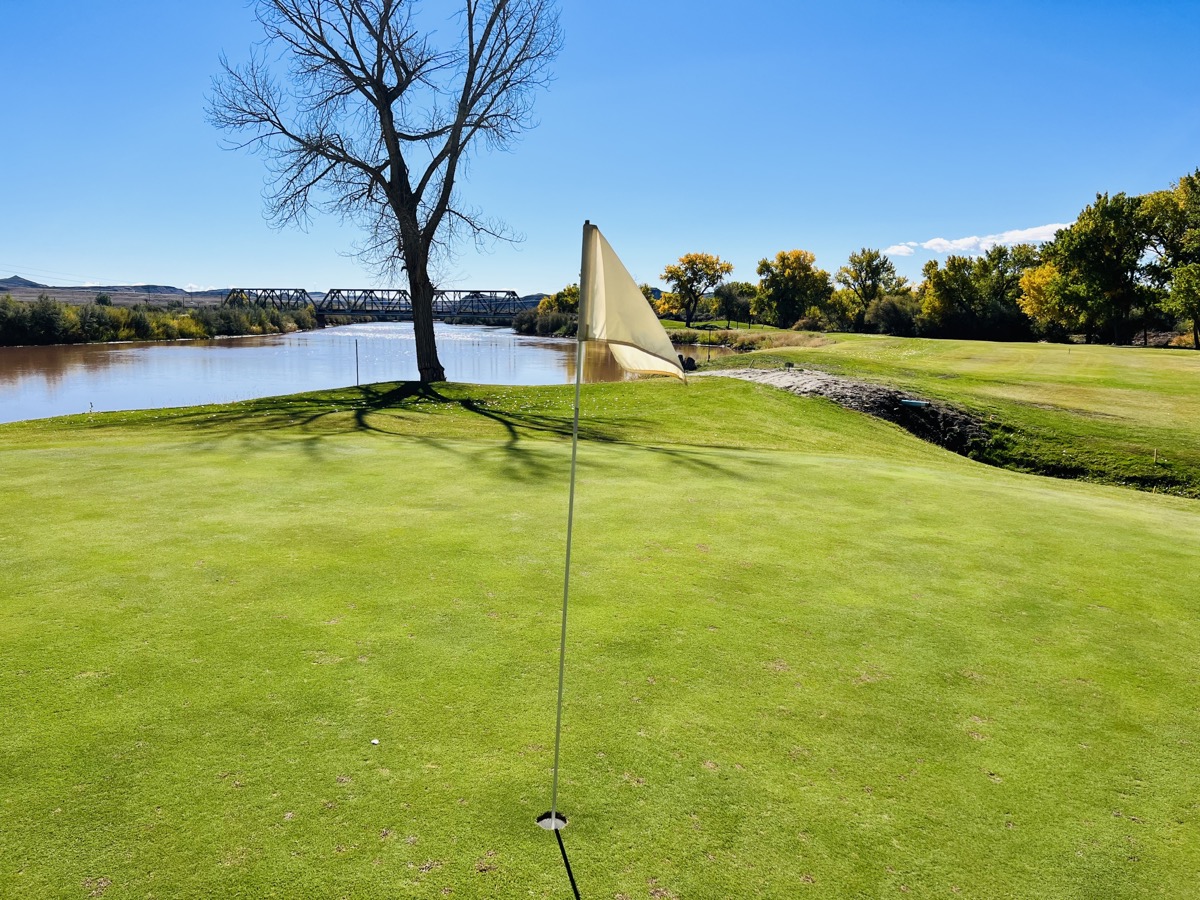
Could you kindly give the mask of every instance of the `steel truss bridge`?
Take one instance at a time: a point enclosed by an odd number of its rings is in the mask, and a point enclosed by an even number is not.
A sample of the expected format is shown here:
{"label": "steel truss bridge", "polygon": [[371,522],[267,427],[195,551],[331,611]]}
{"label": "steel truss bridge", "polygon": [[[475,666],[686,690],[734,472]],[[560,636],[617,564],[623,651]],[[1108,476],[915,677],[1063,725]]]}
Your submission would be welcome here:
{"label": "steel truss bridge", "polygon": [[[255,306],[285,310],[313,306],[319,325],[324,326],[329,317],[362,318],[391,321],[412,321],[412,305],[409,291],[402,289],[331,289],[318,300],[314,300],[305,289],[255,288],[233,288],[227,293],[222,306]],[[435,292],[433,308],[434,319],[458,318],[482,320],[510,318],[528,306],[513,290],[440,290]]]}

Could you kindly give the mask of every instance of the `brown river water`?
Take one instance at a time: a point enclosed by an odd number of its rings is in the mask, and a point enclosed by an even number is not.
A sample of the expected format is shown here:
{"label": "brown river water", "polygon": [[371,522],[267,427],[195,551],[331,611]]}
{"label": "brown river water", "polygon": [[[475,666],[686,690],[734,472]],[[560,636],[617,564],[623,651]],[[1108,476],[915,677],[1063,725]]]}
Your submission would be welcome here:
{"label": "brown river water", "polygon": [[[0,349],[0,422],[100,411],[174,407],[226,402],[367,383],[417,379],[412,323],[367,323],[285,335],[177,342],[68,345]],[[450,381],[502,385],[567,384],[575,379],[576,349],[575,340],[521,336],[507,328],[437,324],[438,353]],[[628,379],[606,348],[588,345],[583,379],[590,383]],[[679,347],[678,351],[699,361],[731,352],[722,348]]]}

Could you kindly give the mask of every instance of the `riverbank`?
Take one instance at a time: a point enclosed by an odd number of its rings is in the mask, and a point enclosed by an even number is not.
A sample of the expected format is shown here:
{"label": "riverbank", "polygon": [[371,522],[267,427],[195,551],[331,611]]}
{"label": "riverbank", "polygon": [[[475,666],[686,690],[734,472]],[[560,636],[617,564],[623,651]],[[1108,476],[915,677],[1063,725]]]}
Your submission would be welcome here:
{"label": "riverbank", "polygon": [[7,294],[0,297],[0,346],[40,346],[60,344],[105,343],[128,341],[163,341],[249,335],[278,334],[315,328],[317,324],[313,309],[281,310],[258,307],[213,306],[188,308],[181,306],[117,306],[107,303],[67,304],[44,295],[31,303],[17,301]]}
{"label": "riverbank", "polygon": [[[1188,894],[1200,863],[1200,831],[1189,806],[1200,787],[1191,739],[1200,727],[1189,676],[1199,663],[1200,623],[1188,573],[1200,565],[1200,515],[1191,501],[997,471],[932,447],[887,424],[818,400],[732,379],[700,378],[685,386],[662,380],[591,386],[583,394],[560,802],[571,822],[565,838],[577,876],[596,895],[787,898],[816,888],[831,896],[932,895],[1071,896],[1093,884],[1115,897]],[[7,576],[0,616],[0,674],[7,726],[0,732],[0,880],[17,896],[61,896],[101,883],[113,894],[269,895],[285,883],[308,895],[562,896],[564,878],[554,841],[533,823],[548,806],[573,389],[387,384],[202,408],[88,416],[0,426],[0,556]]]}

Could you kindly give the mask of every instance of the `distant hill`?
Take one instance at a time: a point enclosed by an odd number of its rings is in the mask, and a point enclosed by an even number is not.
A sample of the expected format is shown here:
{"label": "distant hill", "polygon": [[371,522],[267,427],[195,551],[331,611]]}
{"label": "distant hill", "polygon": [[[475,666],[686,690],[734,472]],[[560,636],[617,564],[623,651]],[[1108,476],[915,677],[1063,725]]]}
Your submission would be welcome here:
{"label": "distant hill", "polygon": [[13,276],[5,279],[0,279],[0,288],[30,288],[34,289],[47,287],[46,286],[23,278],[18,276]]}
{"label": "distant hill", "polygon": [[116,295],[137,295],[141,303],[152,297],[223,297],[227,293],[227,289],[216,289],[189,292],[177,287],[165,285],[89,285],[55,286],[37,283],[18,276],[0,279],[0,291],[25,291],[42,290],[74,296],[105,294]]}
{"label": "distant hill", "polygon": [[146,294],[186,294],[184,290],[173,286],[153,285],[128,285],[118,286],[89,286],[85,289],[92,291],[108,293],[127,292]]}

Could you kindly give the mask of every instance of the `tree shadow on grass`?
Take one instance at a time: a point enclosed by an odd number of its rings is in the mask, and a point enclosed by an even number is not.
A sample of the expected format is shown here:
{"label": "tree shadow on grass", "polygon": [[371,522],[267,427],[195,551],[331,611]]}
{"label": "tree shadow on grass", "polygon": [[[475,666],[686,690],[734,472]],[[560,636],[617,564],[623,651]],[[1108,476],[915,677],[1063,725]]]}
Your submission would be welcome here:
{"label": "tree shadow on grass", "polygon": [[[318,463],[323,459],[327,437],[356,433],[404,439],[462,458],[466,464],[476,464],[493,459],[500,440],[500,470],[507,478],[524,479],[559,474],[561,455],[538,444],[570,440],[573,427],[572,409],[550,402],[536,408],[505,401],[505,397],[473,397],[470,386],[406,382],[372,385],[184,410],[169,418],[173,424],[200,429],[219,439],[242,440],[250,450],[259,434],[291,432],[304,438],[304,451]],[[744,479],[738,469],[721,465],[708,452],[680,446],[656,446],[632,440],[631,435],[646,421],[623,415],[620,419],[588,413],[579,420],[580,441],[631,446],[668,458],[698,474],[721,474]],[[580,464],[593,469],[599,464],[594,458]],[[472,446],[470,439],[485,439],[489,444]]]}
{"label": "tree shadow on grass", "polygon": [[[489,408],[488,401],[468,396],[456,390],[443,392],[444,385],[405,382],[393,384],[380,384],[280,397],[249,400],[238,403],[184,410],[172,417],[172,422],[236,434],[287,430],[333,435],[358,431],[397,436],[410,436],[415,430],[405,418],[413,414],[446,416],[448,424],[457,411],[467,412],[499,424],[512,440],[520,439],[522,430],[532,437],[539,433],[570,437],[572,424],[568,416],[530,413],[501,407]],[[588,423],[581,422],[580,436],[592,440],[619,440],[612,424],[594,419]],[[476,431],[478,436],[486,436],[475,427],[458,431]]]}

